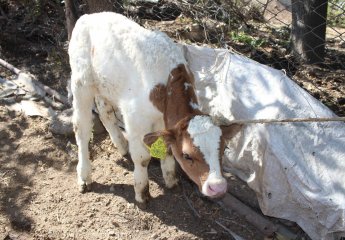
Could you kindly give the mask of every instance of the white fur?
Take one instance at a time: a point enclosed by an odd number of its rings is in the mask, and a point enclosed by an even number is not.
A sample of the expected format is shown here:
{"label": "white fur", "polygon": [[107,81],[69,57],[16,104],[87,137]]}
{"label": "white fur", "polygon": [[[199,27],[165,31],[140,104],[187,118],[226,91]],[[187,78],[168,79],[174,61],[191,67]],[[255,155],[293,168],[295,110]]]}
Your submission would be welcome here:
{"label": "white fur", "polygon": [[189,103],[192,108],[196,110],[197,108],[199,111],[200,108],[198,104],[191,101],[190,103]]}
{"label": "white fur", "polygon": [[[165,85],[172,69],[181,63],[187,64],[180,49],[164,33],[148,31],[121,15],[113,13],[99,13],[82,16],[78,21],[73,32],[69,48],[70,61],[72,72],[71,90],[74,98],[73,103],[74,113],[73,120],[75,128],[76,139],[79,149],[79,160],[77,168],[79,186],[88,185],[91,181],[91,164],[89,160],[88,144],[91,132],[91,110],[95,98],[99,99],[97,105],[102,108],[103,104],[109,110],[109,105],[119,110],[123,115],[130,152],[135,165],[134,175],[136,200],[143,203],[141,193],[148,183],[147,172],[147,167],[143,167],[142,163],[149,160],[150,156],[142,142],[144,135],[163,125],[162,113],[157,110],[149,100],[149,95],[154,86],[160,83]],[[123,154],[126,150],[126,144],[118,128],[110,125],[114,118],[108,114],[107,109],[99,110],[103,122],[110,134],[112,139]],[[168,186],[175,182],[167,172],[174,168],[171,158],[167,163],[162,165],[163,176],[170,176],[165,179]]]}
{"label": "white fur", "polygon": [[[200,150],[209,166],[210,170],[209,176],[205,182],[202,187],[202,193],[208,196],[212,196],[212,191],[208,188],[211,186],[222,186],[226,187],[226,181],[223,177],[219,160],[220,149],[220,145],[222,132],[220,128],[214,124],[209,116],[203,115],[198,115],[191,119],[189,123],[187,130],[193,140],[193,144]],[[221,191],[225,190],[227,189],[221,189]]]}
{"label": "white fur", "polygon": [[192,87],[192,84],[186,82],[184,83],[185,91],[187,91],[189,87]]}

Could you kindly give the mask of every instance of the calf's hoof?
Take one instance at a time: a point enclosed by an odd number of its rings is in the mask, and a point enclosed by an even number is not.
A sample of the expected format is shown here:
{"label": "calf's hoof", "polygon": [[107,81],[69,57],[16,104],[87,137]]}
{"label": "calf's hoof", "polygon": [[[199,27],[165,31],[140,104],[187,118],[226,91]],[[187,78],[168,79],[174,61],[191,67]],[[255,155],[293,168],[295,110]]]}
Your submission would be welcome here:
{"label": "calf's hoof", "polygon": [[176,187],[177,185],[178,187],[178,181],[179,183],[178,179],[174,178],[176,179],[171,179],[171,180],[164,182],[167,184],[165,184],[168,189],[171,189]]}
{"label": "calf's hoof", "polygon": [[149,189],[148,184],[143,190],[141,193],[135,195],[137,196],[135,197],[137,206],[141,209],[146,209],[149,201],[151,198],[151,196],[149,192]]}
{"label": "calf's hoof", "polygon": [[88,184],[84,183],[80,185],[79,186],[79,192],[81,193],[85,193],[90,191],[91,189],[91,184]]}
{"label": "calf's hoof", "polygon": [[182,190],[181,185],[179,184],[174,185],[173,187],[164,189],[164,193],[173,194],[177,194],[181,192]]}
{"label": "calf's hoof", "polygon": [[146,210],[148,206],[148,201],[143,201],[145,202],[136,202],[137,207],[142,210]]}
{"label": "calf's hoof", "polygon": [[128,152],[128,146],[126,143],[125,145],[119,146],[117,146],[117,148],[119,152],[122,157],[126,155]]}
{"label": "calf's hoof", "polygon": [[178,185],[178,178],[176,178],[176,176],[175,172],[168,172],[163,176],[164,178],[166,187],[169,189],[173,188]]}

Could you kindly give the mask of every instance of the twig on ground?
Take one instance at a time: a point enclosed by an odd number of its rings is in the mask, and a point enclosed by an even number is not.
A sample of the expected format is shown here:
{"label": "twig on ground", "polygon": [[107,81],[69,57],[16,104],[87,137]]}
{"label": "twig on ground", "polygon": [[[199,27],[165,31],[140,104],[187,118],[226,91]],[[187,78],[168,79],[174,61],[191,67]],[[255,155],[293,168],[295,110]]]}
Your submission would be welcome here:
{"label": "twig on ground", "polygon": [[[26,75],[28,75],[32,83],[36,85],[39,88],[46,93],[50,95],[55,99],[59,101],[65,105],[68,105],[68,98],[62,95],[56,91],[38,81],[32,77],[33,75],[29,73]],[[11,64],[7,62],[2,59],[0,59],[0,65],[1,65],[14,73],[18,75],[22,74],[20,73],[26,73],[15,67]],[[54,107],[55,106],[51,104],[52,100],[48,102]],[[42,96],[43,98],[45,97],[43,96]]]}
{"label": "twig on ground", "polygon": [[244,239],[232,231],[228,228],[226,227],[218,221],[216,220],[215,219],[215,223],[219,225],[221,227],[227,232],[236,240],[242,240]]}
{"label": "twig on ground", "polygon": [[33,92],[45,101],[45,103],[54,108],[58,110],[62,110],[64,107],[64,105],[59,102],[57,102],[45,95],[47,93],[42,90],[41,92],[41,88],[37,86],[39,89],[33,89],[29,82],[24,81],[20,81],[20,85],[18,82],[14,81],[10,81],[6,79],[0,78],[0,82],[8,85],[12,85],[17,87],[19,89],[23,89],[25,93],[27,92],[31,93]]}
{"label": "twig on ground", "polygon": [[193,212],[196,217],[201,218],[200,214],[197,212],[190,200],[186,194],[184,186],[184,181],[181,181],[183,195],[187,203]]}
{"label": "twig on ground", "polygon": [[38,81],[35,81],[35,85],[36,84],[41,88],[55,99],[64,104],[64,105],[68,105],[69,103],[67,97],[64,96],[57,92],[56,90],[52,89],[49,87],[45,85]]}
{"label": "twig on ground", "polygon": [[218,202],[222,207],[226,209],[230,209],[236,212],[243,217],[250,223],[262,232],[266,236],[273,236],[277,232],[284,236],[288,237],[290,239],[296,239],[296,234],[287,228],[281,225],[273,223],[264,216],[251,209],[251,208],[244,204],[236,198],[231,195],[227,193],[222,200]]}
{"label": "twig on ground", "polygon": [[278,227],[272,223],[267,219],[263,216],[259,214],[243,203],[228,193],[227,193],[223,199],[222,199],[221,203],[223,203],[227,209],[230,209],[235,211],[263,233],[267,236],[271,236],[272,235],[277,231]]}
{"label": "twig on ground", "polygon": [[6,171],[5,171],[2,173],[1,174],[0,178],[6,177],[4,176],[11,171],[8,170]]}
{"label": "twig on ground", "polygon": [[11,64],[7,62],[2,59],[0,59],[0,65],[1,65],[11,71],[18,75],[21,71],[17,68],[15,67]]}
{"label": "twig on ground", "polygon": [[220,220],[234,224],[243,228],[244,228],[248,227],[244,225],[237,222],[236,221],[224,218],[220,218]]}
{"label": "twig on ground", "polygon": [[45,102],[54,108],[58,110],[62,110],[64,109],[64,105],[58,102],[56,102],[50,98],[46,96],[45,95],[44,100]]}

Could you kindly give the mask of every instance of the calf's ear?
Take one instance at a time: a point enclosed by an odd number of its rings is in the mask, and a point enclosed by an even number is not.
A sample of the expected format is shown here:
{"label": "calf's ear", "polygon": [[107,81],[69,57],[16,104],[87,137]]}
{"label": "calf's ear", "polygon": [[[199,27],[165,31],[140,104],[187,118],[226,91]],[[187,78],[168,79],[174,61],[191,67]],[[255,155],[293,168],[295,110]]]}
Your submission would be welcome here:
{"label": "calf's ear", "polygon": [[157,141],[158,138],[162,137],[164,141],[167,146],[171,144],[175,141],[175,136],[173,132],[174,131],[169,130],[165,130],[161,131],[158,131],[150,133],[149,133],[145,135],[143,140],[146,146],[151,147],[152,144]]}
{"label": "calf's ear", "polygon": [[220,127],[222,131],[222,135],[224,139],[229,140],[235,136],[238,132],[240,132],[244,125],[235,123],[236,124],[231,124],[227,126],[220,126]]}

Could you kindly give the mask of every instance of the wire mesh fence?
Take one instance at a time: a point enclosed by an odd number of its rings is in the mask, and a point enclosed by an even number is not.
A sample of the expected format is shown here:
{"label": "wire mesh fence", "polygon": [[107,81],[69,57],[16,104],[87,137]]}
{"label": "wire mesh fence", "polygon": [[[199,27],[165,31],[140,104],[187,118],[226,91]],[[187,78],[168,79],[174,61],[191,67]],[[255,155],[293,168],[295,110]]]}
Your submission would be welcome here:
{"label": "wire mesh fence", "polygon": [[[14,36],[18,36],[18,29],[24,33],[26,39],[49,40],[52,44],[61,45],[65,40],[64,30],[59,29],[59,20],[64,21],[63,14],[63,8],[67,2],[72,2],[79,16],[85,13],[104,11],[115,11],[130,17],[146,28],[159,30],[164,32],[177,41],[189,44],[205,45],[215,48],[224,48],[244,55],[259,62],[277,69],[282,70],[315,97],[323,102],[340,116],[345,116],[345,0],[310,0],[306,1],[298,0],[71,0],[59,1],[55,0],[17,1],[10,1],[0,0],[0,27],[3,32],[0,37],[10,44]],[[23,7],[31,6],[32,14],[24,14],[15,17],[22,19],[18,24],[6,20],[6,8],[15,2],[23,2]],[[43,11],[55,11],[56,19],[42,18]],[[307,64],[310,55],[315,59],[314,64]],[[43,19],[39,28],[29,22],[38,22]]]}
{"label": "wire mesh fence", "polygon": [[[285,72],[315,97],[322,101],[339,115],[345,115],[345,2],[341,0],[308,1],[294,0],[161,0],[106,0],[102,1],[86,0],[80,0],[79,4],[83,12],[91,12],[107,10],[119,12],[132,18],[140,24],[147,28],[159,30],[165,32],[177,41],[219,48],[225,48],[244,55],[254,60]],[[315,60],[312,64],[308,64],[308,56],[310,52]],[[107,6],[100,6],[100,2],[107,2]]]}
{"label": "wire mesh fence", "polygon": [[[249,50],[260,50],[269,55],[274,48],[279,48],[281,53],[284,48],[287,53],[291,52],[292,43],[294,42],[290,41],[293,18],[292,11],[295,5],[297,9],[303,7],[303,2],[312,2],[314,1],[280,0],[234,0],[230,1],[220,0],[216,1],[212,0],[147,0],[143,1],[131,0],[123,1],[117,0],[108,0],[112,7],[99,7],[101,1],[84,0],[87,11],[99,11],[105,8],[117,11],[132,17],[140,23],[149,27],[167,31],[170,36],[178,40],[194,42],[201,44],[210,44],[217,47],[227,48],[232,47],[246,53],[253,52]],[[318,16],[322,20],[320,24],[315,26],[312,22],[315,18],[308,22],[304,19],[303,15],[310,14],[302,11],[302,15],[301,19],[297,19],[298,24],[303,24],[307,25],[306,32],[301,34],[306,35],[323,25],[327,25],[326,38],[326,47],[327,51],[344,49],[345,45],[345,29],[345,3],[340,0],[331,0],[327,1],[322,1],[312,9],[310,11],[320,15],[317,9],[324,5],[329,8],[324,16]],[[338,61],[338,68],[344,68],[342,61]],[[320,38],[317,34],[313,34],[314,39]],[[267,60],[267,57],[261,57],[263,61]],[[96,4],[91,4],[91,2],[96,2]]]}

